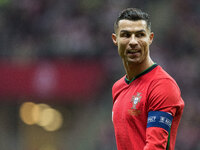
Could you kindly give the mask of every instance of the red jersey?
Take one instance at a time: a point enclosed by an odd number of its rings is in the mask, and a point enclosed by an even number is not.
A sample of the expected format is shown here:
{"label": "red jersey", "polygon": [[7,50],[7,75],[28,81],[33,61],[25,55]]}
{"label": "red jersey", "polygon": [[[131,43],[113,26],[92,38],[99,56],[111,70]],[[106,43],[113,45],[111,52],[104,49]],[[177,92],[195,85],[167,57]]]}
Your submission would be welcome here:
{"label": "red jersey", "polygon": [[113,85],[112,93],[113,95],[113,105],[112,116],[114,127],[117,146],[118,150],[174,150],[177,131],[184,107],[184,103],[181,97],[181,93],[178,86],[172,77],[171,77],[159,66],[155,64],[149,68],[130,81],[127,80],[125,75]]}

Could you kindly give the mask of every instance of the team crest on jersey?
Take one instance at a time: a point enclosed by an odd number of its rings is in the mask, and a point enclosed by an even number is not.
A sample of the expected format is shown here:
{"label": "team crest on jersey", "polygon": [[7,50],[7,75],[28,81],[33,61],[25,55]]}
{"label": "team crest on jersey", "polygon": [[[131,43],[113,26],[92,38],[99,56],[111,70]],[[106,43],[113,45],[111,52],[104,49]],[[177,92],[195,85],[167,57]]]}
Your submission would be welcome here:
{"label": "team crest on jersey", "polygon": [[131,115],[137,116],[141,114],[141,110],[138,110],[136,107],[139,102],[140,102],[141,98],[142,98],[141,93],[137,92],[137,94],[132,97],[131,101],[132,105],[131,109],[128,110],[128,113]]}
{"label": "team crest on jersey", "polygon": [[140,102],[141,98],[142,98],[141,93],[137,92],[137,95],[133,96],[131,101],[132,103],[133,104],[131,109],[136,109],[136,105]]}

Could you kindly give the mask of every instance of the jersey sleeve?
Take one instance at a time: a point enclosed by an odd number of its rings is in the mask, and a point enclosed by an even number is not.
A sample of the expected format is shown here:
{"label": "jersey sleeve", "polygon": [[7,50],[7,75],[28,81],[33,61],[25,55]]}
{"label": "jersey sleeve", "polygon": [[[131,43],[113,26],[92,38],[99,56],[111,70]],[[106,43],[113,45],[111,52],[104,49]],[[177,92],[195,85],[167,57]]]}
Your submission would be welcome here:
{"label": "jersey sleeve", "polygon": [[180,91],[174,80],[168,79],[161,79],[152,82],[148,92],[149,97],[148,98],[148,117],[147,121],[146,138],[146,144],[144,148],[144,150],[166,150],[168,146],[168,142],[172,123],[174,117],[179,108],[179,102],[181,98]]}
{"label": "jersey sleeve", "polygon": [[181,99],[181,95],[180,90],[176,83],[170,79],[166,78],[168,79],[163,79],[157,80],[152,82],[148,92],[149,97],[148,98],[148,112],[153,111],[162,111],[170,113],[173,117],[174,116],[178,108],[179,110]]}

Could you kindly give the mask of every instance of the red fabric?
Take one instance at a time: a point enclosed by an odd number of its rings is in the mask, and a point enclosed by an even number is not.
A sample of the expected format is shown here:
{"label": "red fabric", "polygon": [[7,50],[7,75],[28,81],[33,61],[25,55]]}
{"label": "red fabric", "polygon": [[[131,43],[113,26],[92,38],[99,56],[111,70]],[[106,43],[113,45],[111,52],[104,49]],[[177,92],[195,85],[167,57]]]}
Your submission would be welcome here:
{"label": "red fabric", "polygon": [[[168,138],[168,132],[161,128],[155,127],[146,128],[147,124],[148,111],[163,111],[171,113],[174,117],[172,123],[170,141],[170,145],[169,150],[173,150],[174,148],[178,125],[183,111],[184,103],[181,97],[179,88],[174,80],[158,65],[156,68],[134,80],[134,81],[129,84],[125,82],[124,77],[119,80],[114,84],[113,89],[113,122],[114,126],[117,145],[118,150],[157,150],[166,149]],[[138,103],[134,104],[133,99],[138,98],[141,100]]]}

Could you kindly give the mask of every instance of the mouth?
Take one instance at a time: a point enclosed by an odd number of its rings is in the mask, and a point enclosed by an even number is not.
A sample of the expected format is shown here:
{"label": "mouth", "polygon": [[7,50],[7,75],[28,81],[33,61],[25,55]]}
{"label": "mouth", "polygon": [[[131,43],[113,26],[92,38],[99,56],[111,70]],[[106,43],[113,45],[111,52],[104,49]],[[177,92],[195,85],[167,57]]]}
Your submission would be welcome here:
{"label": "mouth", "polygon": [[127,50],[127,54],[130,55],[139,55],[141,52],[141,50]]}

